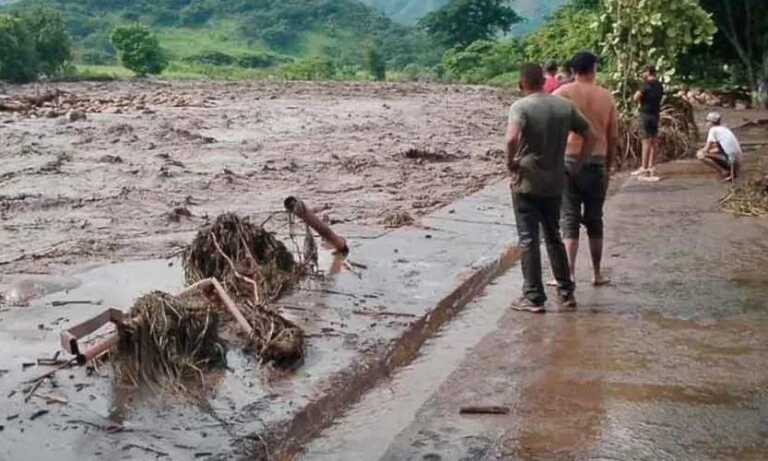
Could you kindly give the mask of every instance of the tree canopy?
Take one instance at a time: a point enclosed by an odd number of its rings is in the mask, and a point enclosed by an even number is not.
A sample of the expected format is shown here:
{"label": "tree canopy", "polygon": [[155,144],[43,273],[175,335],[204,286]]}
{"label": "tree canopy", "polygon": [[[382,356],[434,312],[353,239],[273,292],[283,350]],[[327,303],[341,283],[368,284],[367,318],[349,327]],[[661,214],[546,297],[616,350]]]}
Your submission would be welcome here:
{"label": "tree canopy", "polygon": [[768,79],[768,16],[765,0],[701,0],[702,6],[708,11],[712,13],[712,17],[718,29],[714,42],[714,48],[718,56],[724,63],[737,65],[743,69],[745,80],[755,89],[760,79]]}
{"label": "tree canopy", "polygon": [[140,76],[163,73],[168,64],[167,59],[163,52],[155,35],[146,27],[140,24],[125,26],[118,26],[112,33],[111,40],[118,53],[121,63],[127,68]]}
{"label": "tree canopy", "polygon": [[419,23],[435,40],[449,47],[464,48],[477,41],[494,39],[501,33],[509,32],[512,26],[524,20],[509,6],[505,0],[453,0],[444,7],[425,16]]}

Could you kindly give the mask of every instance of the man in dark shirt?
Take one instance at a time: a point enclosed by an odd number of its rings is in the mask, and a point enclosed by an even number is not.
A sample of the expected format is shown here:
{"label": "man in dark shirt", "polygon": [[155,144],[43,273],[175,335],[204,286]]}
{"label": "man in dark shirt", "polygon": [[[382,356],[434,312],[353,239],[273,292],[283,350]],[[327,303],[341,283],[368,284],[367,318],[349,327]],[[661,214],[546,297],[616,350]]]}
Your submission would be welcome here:
{"label": "man in dark shirt", "polygon": [[574,132],[584,137],[584,144],[579,155],[583,156],[594,148],[596,139],[588,122],[571,103],[561,98],[547,94],[543,91],[544,75],[541,65],[527,64],[521,69],[520,88],[526,96],[515,102],[510,109],[507,136],[508,166],[512,177],[511,186],[521,252],[521,265],[524,278],[524,296],[512,306],[519,310],[542,312],[547,299],[542,278],[540,246],[540,225],[544,232],[547,250],[557,284],[560,301],[565,308],[576,308],[574,293],[575,286],[570,274],[569,265],[559,226],[560,210],[565,181],[565,153],[569,132]]}
{"label": "man in dark shirt", "polygon": [[664,94],[664,88],[661,82],[657,79],[655,66],[648,66],[643,73],[644,84],[641,90],[636,93],[634,99],[640,106],[639,114],[640,132],[642,143],[642,166],[631,175],[644,179],[655,180],[654,168],[659,146],[658,139],[660,127],[660,117],[661,105]]}

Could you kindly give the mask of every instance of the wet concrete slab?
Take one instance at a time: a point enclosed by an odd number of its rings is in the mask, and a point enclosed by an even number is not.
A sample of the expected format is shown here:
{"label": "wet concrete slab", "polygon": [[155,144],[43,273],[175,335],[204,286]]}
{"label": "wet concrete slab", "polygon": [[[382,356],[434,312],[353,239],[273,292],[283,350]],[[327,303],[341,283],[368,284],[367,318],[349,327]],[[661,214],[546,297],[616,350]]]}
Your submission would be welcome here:
{"label": "wet concrete slab", "polygon": [[[763,268],[768,264],[767,221],[735,218],[718,211],[717,202],[727,189],[709,177],[680,176],[655,184],[627,181],[607,206],[607,266],[614,285],[597,289],[590,286],[588,258],[582,249],[578,281],[579,311],[538,316],[506,311],[486,336],[457,351],[461,358],[444,361],[451,372],[394,375],[390,385],[395,400],[402,389],[425,388],[418,403],[404,397],[405,407],[399,407],[396,400],[382,406],[382,421],[402,411],[408,415],[398,429],[383,425],[381,432],[361,431],[374,439],[366,453],[354,434],[378,404],[368,398],[309,447],[304,459],[354,460],[361,459],[414,460],[768,460],[768,284]],[[492,286],[466,313],[504,309],[519,291],[519,279],[510,278],[509,287]],[[461,406],[508,406],[509,415],[461,416]],[[427,345],[418,363],[440,362],[443,352]],[[501,281],[519,272],[515,267]]]}
{"label": "wet concrete slab", "polygon": [[[207,377],[210,396],[201,402],[155,392],[136,392],[116,384],[108,365],[89,372],[81,368],[61,372],[53,382],[46,382],[37,393],[56,396],[68,403],[49,403],[35,396],[25,404],[23,382],[49,369],[23,365],[41,356],[51,356],[58,348],[58,332],[110,306],[127,307],[141,294],[156,289],[175,292],[183,286],[178,260],[105,266],[75,277],[81,282],[78,288],[49,295],[27,307],[0,312],[0,344],[6,345],[0,353],[0,394],[9,397],[0,414],[0,424],[3,428],[0,458],[17,459],[33,449],[31,459],[203,459],[258,458],[269,452],[272,456],[291,455],[343,410],[393,370],[413,360],[424,341],[458,313],[484,287],[515,260],[515,237],[507,186],[501,182],[435,213],[418,226],[397,230],[377,238],[351,238],[352,252],[347,267],[329,259],[321,263],[331,269],[323,280],[309,282],[280,302],[286,315],[298,322],[309,335],[305,361],[297,370],[288,372],[261,368],[256,358],[233,347],[228,354],[228,371]],[[54,303],[69,300],[83,303],[54,307]]]}

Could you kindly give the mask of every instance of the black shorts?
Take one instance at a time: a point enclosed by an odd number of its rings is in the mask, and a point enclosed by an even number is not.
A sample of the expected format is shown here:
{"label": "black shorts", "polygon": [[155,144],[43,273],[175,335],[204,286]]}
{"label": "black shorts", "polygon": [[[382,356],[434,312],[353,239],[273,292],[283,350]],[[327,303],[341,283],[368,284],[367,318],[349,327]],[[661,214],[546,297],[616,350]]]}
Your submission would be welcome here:
{"label": "black shorts", "polygon": [[658,137],[659,133],[660,125],[660,117],[656,115],[641,113],[639,118],[640,126],[640,135],[642,139],[649,139]]}
{"label": "black shorts", "polygon": [[606,168],[600,164],[585,164],[576,174],[568,172],[566,186],[563,195],[563,200],[561,216],[561,226],[564,238],[578,240],[581,225],[585,226],[590,239],[602,239],[604,231],[603,216],[603,210],[607,193]]}

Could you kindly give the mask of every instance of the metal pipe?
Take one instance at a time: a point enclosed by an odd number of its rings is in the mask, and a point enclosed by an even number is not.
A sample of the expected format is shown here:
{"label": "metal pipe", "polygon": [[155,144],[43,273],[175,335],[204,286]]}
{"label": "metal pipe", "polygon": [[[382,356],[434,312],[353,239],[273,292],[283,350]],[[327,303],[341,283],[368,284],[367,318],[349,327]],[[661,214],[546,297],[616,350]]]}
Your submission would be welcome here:
{"label": "metal pipe", "polygon": [[345,255],[349,253],[349,248],[345,239],[339,236],[326,224],[322,221],[299,199],[295,197],[288,197],[284,202],[285,209],[290,213],[294,214],[301,219],[314,230],[326,241],[332,245],[337,252]]}

